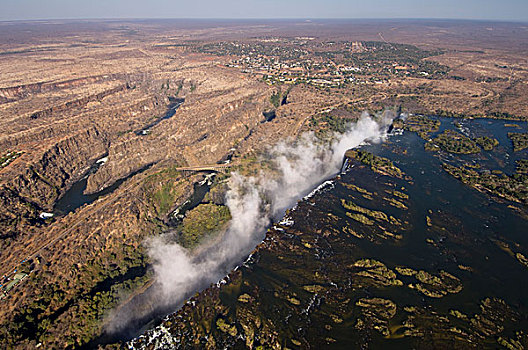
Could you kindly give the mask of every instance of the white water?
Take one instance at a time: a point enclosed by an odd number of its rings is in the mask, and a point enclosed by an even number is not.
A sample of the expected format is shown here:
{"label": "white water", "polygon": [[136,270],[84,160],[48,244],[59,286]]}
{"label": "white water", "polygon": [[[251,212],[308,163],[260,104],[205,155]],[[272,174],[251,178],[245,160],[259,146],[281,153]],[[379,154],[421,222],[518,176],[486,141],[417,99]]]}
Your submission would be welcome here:
{"label": "white water", "polygon": [[[387,128],[395,115],[386,113],[375,121],[365,112],[356,123],[352,124],[345,133],[336,135],[333,143],[323,144],[310,132],[294,142],[281,142],[269,150],[267,160],[272,162],[276,176],[244,177],[235,173],[230,177],[226,203],[230,210],[232,218],[230,225],[221,241],[198,257],[194,257],[185,249],[175,242],[170,234],[153,238],[146,242],[156,276],[156,299],[160,306],[181,302],[184,298],[205,285],[217,282],[246,257],[263,238],[272,221],[279,220],[284,214],[285,209],[290,208],[300,199],[309,194],[323,182],[340,171],[345,152],[367,141],[378,142],[385,137]],[[284,225],[292,224],[287,217],[280,223]]]}

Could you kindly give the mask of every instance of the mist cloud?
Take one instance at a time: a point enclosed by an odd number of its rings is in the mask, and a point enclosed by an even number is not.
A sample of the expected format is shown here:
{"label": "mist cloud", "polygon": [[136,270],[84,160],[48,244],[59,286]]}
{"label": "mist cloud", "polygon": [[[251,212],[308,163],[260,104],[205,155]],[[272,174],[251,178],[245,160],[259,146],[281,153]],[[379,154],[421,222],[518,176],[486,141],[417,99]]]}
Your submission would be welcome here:
{"label": "mist cloud", "polygon": [[[268,174],[249,178],[233,173],[229,180],[229,189],[226,195],[226,203],[231,213],[232,219],[227,230],[219,242],[193,256],[173,240],[170,234],[153,238],[147,242],[149,254],[153,263],[156,281],[152,289],[152,305],[145,310],[154,310],[170,306],[174,308],[188,298],[190,294],[219,280],[245,258],[263,238],[267,229],[273,221],[279,220],[283,216],[286,209],[294,206],[297,201],[340,170],[345,152],[349,149],[355,147],[368,140],[376,142],[382,139],[394,115],[386,112],[375,120],[367,113],[363,113],[357,122],[350,125],[345,134],[336,134],[333,143],[323,143],[310,132],[293,141],[289,140],[283,141],[268,150],[267,157],[273,168],[272,177]],[[127,322],[125,318],[119,323],[122,327]]]}

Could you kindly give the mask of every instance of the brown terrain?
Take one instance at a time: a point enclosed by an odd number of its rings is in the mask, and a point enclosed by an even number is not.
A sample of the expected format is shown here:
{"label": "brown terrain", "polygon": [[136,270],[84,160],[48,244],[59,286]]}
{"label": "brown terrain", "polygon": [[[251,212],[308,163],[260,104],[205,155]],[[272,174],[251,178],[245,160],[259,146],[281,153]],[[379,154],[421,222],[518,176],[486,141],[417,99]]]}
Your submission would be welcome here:
{"label": "brown terrain", "polygon": [[[234,165],[271,144],[309,129],[309,119],[330,110],[337,116],[355,119],[364,108],[376,111],[396,106],[411,112],[493,116],[506,113],[508,118],[525,120],[528,116],[528,26],[520,24],[455,22],[392,22],[366,23],[248,22],[242,23],[185,21],[61,22],[0,23],[0,153],[23,152],[0,169],[0,273],[5,286],[19,271],[28,274],[0,299],[1,347],[33,348],[41,342],[44,348],[80,347],[99,335],[107,312],[133,292],[150,283],[143,243],[145,238],[164,231],[168,214],[191,196],[193,184],[202,179],[202,174],[177,171],[178,167],[208,165],[222,162],[232,153]],[[305,82],[289,86],[264,82],[261,74],[229,66],[238,56],[201,53],[200,44],[230,41],[254,43],[257,38],[314,36],[313,45],[331,40],[370,41],[409,44],[424,50],[443,50],[437,54],[423,59],[447,68],[446,76],[436,77],[384,74],[375,82],[323,88]],[[38,217],[43,212],[53,212],[55,204],[70,188],[88,174],[86,193],[96,193],[125,179],[115,190],[69,213],[62,213],[47,221]],[[289,88],[286,102],[274,106],[272,96]],[[172,117],[156,122],[167,113],[175,101],[183,102]],[[274,110],[277,117],[267,122],[263,113]],[[107,157],[106,163],[90,173],[96,161]]]}

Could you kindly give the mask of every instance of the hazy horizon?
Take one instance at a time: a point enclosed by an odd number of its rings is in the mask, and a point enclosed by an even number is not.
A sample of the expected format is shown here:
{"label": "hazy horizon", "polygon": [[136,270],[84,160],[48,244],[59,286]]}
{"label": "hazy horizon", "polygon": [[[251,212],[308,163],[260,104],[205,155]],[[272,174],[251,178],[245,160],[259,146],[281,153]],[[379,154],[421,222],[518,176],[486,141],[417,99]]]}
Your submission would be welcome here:
{"label": "hazy horizon", "polygon": [[385,17],[329,18],[268,18],[264,17],[260,18],[223,18],[205,17],[201,18],[197,17],[126,17],[93,18],[89,17],[83,18],[65,18],[50,18],[28,19],[0,19],[0,23],[19,22],[50,22],[54,21],[63,22],[100,22],[141,21],[196,21],[211,22],[215,21],[224,22],[242,22],[275,21],[279,22],[296,21],[337,21],[403,21],[437,21],[468,22],[513,23],[528,24],[528,19],[524,20],[510,19],[483,19],[461,18],[439,18],[432,17],[428,18],[396,17]]}
{"label": "hazy horizon", "polygon": [[358,1],[328,0],[324,3],[316,0],[231,0],[219,1],[207,0],[193,3],[165,0],[155,0],[147,2],[138,0],[81,1],[53,0],[44,1],[36,0],[22,0],[15,2],[8,0],[0,0],[0,21],[56,20],[137,19],[217,19],[236,20],[249,19],[262,20],[285,19],[425,19],[470,20],[528,22],[528,0],[507,0],[500,2],[493,0],[467,0],[463,1],[447,0],[441,2],[435,1],[401,0],[397,2],[386,0],[376,0],[366,3]]}

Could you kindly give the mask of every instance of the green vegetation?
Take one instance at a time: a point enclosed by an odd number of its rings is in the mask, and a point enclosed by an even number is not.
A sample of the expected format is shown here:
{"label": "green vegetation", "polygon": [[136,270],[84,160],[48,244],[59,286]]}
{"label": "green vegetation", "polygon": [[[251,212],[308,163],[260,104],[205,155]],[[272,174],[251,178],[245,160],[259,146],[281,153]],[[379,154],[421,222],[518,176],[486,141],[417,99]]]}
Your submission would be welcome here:
{"label": "green vegetation", "polygon": [[358,160],[364,164],[370,166],[372,170],[381,174],[390,176],[398,178],[403,178],[404,174],[401,170],[392,163],[389,159],[382,157],[373,155],[372,153],[366,151],[351,149],[345,153],[345,157]]}
{"label": "green vegetation", "polygon": [[394,198],[384,198],[390,205],[395,207],[399,209],[406,210],[409,208],[406,205],[399,201]]}
{"label": "green vegetation", "polygon": [[[233,346],[253,348],[306,347],[326,348],[332,338],[345,347],[353,341],[366,346],[381,344],[388,347],[403,343],[419,347],[430,339],[440,346],[449,348],[450,343],[459,348],[497,346],[499,337],[506,339],[500,344],[516,344],[515,331],[523,327],[506,323],[503,318],[507,305],[498,301],[484,301],[480,308],[470,281],[483,266],[473,260],[471,254],[459,256],[467,266],[443,262],[446,255],[466,251],[475,253],[475,241],[468,235],[460,235],[460,228],[465,225],[463,212],[445,213],[424,198],[409,196],[407,188],[413,187],[413,183],[371,173],[370,167],[383,174],[392,171],[400,177],[402,172],[393,169],[395,163],[360,150],[351,150],[346,154],[356,166],[352,172],[338,180],[334,192],[324,196],[324,206],[317,206],[317,213],[312,208],[312,203],[303,202],[289,214],[295,224],[290,227],[273,227],[266,234],[266,242],[257,248],[255,262],[234,272],[227,283],[198,294],[165,324],[171,334],[187,344],[206,338],[211,349]],[[494,181],[502,181],[505,175],[468,167],[479,182],[488,177]],[[309,309],[323,297],[325,303],[310,318],[289,316]],[[310,326],[322,330],[318,333],[308,332],[306,338],[299,337],[290,330],[307,326],[307,318]],[[518,176],[505,179],[516,182],[528,169],[528,160],[517,161]],[[515,252],[516,264],[528,265],[526,250],[519,246]],[[478,248],[478,256],[492,259],[493,249],[484,244]],[[479,150],[493,143],[493,138],[471,140]],[[393,239],[397,234],[407,235],[418,243],[411,249],[405,240]],[[458,293],[460,312],[445,306]],[[346,329],[352,335],[345,340],[338,336]],[[436,127],[436,122],[425,121],[426,130]],[[377,336],[376,343],[362,336]],[[420,214],[415,219],[412,214],[417,208]],[[480,183],[474,187],[488,192]],[[495,278],[501,271],[489,271]],[[289,320],[286,326],[280,326],[285,318]],[[398,228],[393,216],[398,213]]]}
{"label": "green vegetation", "polygon": [[429,134],[438,131],[441,124],[439,120],[424,116],[420,115],[416,115],[408,118],[403,124],[404,129],[412,132],[416,132],[421,138],[425,139],[429,139]]}
{"label": "green vegetation", "polygon": [[224,319],[220,318],[218,320],[217,318],[216,324],[219,330],[225,333],[227,333],[234,337],[235,336],[237,335],[237,330],[236,326],[227,324]]}
{"label": "green vegetation", "polygon": [[385,264],[377,260],[368,258],[356,261],[353,265],[356,268],[360,269],[362,271],[357,272],[357,276],[366,279],[372,279],[371,283],[375,286],[402,286],[403,282],[397,278],[396,273],[388,268]]}
{"label": "green vegetation", "polygon": [[512,176],[508,176],[505,174],[494,174],[490,172],[480,172],[464,167],[457,167],[444,163],[443,168],[450,174],[464,183],[480,191],[484,191],[489,192],[495,195],[515,202],[528,203],[528,175],[522,174],[515,174]]}
{"label": "green vegetation", "polygon": [[196,247],[206,237],[222,229],[231,218],[229,210],[226,206],[208,203],[206,204],[201,204],[188,212],[183,220],[183,226],[179,240],[180,244],[185,247],[191,249]]}
{"label": "green vegetation", "polygon": [[163,214],[167,213],[170,209],[174,202],[176,192],[174,183],[169,182],[162,185],[162,187],[153,193],[153,199],[155,204],[158,209],[158,214]]}
{"label": "green vegetation", "polygon": [[508,136],[511,140],[513,144],[514,151],[517,152],[525,149],[528,148],[528,133],[508,133]]}
{"label": "green vegetation", "polygon": [[[433,61],[423,59],[441,54],[440,50],[427,51],[411,45],[373,41],[369,42],[351,42],[347,41],[335,42],[308,43],[298,39],[290,39],[285,38],[276,41],[228,42],[209,43],[204,45],[193,45],[193,49],[199,52],[221,56],[232,56],[232,60],[226,66],[236,68],[245,73],[257,72],[262,75],[262,80],[271,85],[278,84],[288,84],[293,85],[305,83],[327,92],[354,84],[374,83],[396,77],[417,77],[429,79],[446,78],[449,71],[448,67]],[[275,104],[281,100],[277,98]],[[282,104],[286,101],[282,98]]]}
{"label": "green vegetation", "polygon": [[357,213],[353,213],[347,212],[346,215],[356,221],[365,225],[373,225],[374,223],[375,222],[369,219],[364,215]]}
{"label": "green vegetation", "polygon": [[516,171],[519,175],[520,174],[528,175],[528,159],[522,159],[516,161]]}
{"label": "green vegetation", "polygon": [[477,143],[466,136],[462,134],[452,130],[445,130],[444,132],[431,141],[427,142],[425,145],[425,149],[429,151],[435,151],[439,148],[451,153],[462,154],[466,154],[479,153],[481,150]]}
{"label": "green vegetation", "polygon": [[315,130],[317,137],[324,140],[329,138],[335,132],[342,133],[346,132],[347,128],[348,121],[347,119],[336,116],[326,113],[316,116],[312,116],[309,123],[310,130]]}
{"label": "green vegetation", "polygon": [[270,97],[270,101],[275,108],[277,108],[280,106],[281,100],[281,92],[279,91],[275,91]]}
{"label": "green vegetation", "polygon": [[[387,222],[389,221],[388,215],[380,211],[371,210],[366,208],[361,207],[352,202],[342,199],[341,202],[343,207],[346,209],[354,211],[358,213],[364,214],[378,221],[382,221]],[[353,218],[355,217],[353,217],[347,214],[349,216]]]}
{"label": "green vegetation", "polygon": [[404,200],[409,199],[409,196],[406,194],[402,192],[395,190],[392,191],[388,193],[390,193],[394,195],[394,196]]}
{"label": "green vegetation", "polygon": [[178,165],[175,165],[149,176],[145,181],[143,186],[145,195],[147,196],[148,201],[156,213],[160,216],[164,216],[171,210],[178,198],[182,195],[181,190],[182,179],[180,171],[175,170]]}
{"label": "green vegetation", "polygon": [[[393,239],[398,240],[404,237],[399,233],[403,228],[403,222],[391,215],[379,210],[370,209],[359,205],[352,201],[341,199],[341,204],[343,208],[349,210],[344,214],[353,220],[367,226],[357,226],[352,222],[348,222],[346,226],[341,231],[350,234],[360,239],[365,238],[369,240],[388,239]],[[369,201],[369,203],[376,203],[377,202],[387,208],[389,205],[402,210],[407,210],[407,206],[393,198],[383,198],[383,201],[378,201],[379,197],[375,193],[376,202],[373,197],[366,195],[360,191],[361,196]]]}
{"label": "green vegetation", "polygon": [[483,118],[505,120],[515,120],[524,121],[528,120],[528,116],[521,116],[515,115],[505,112],[492,112],[485,114],[472,114],[460,113],[451,111],[443,110],[438,110],[434,113],[440,117],[455,118]]}
{"label": "green vegetation", "polygon": [[410,284],[409,288],[415,289],[428,297],[437,298],[445,297],[448,293],[458,293],[463,289],[459,279],[445,271],[440,271],[439,275],[434,275],[420,269],[414,276],[420,283],[414,284]]}
{"label": "green vegetation", "polygon": [[359,330],[363,330],[371,327],[379,332],[385,337],[389,337],[391,333],[388,322],[392,318],[396,315],[397,309],[397,305],[391,300],[379,298],[363,298],[358,300],[355,304],[361,311],[361,315],[356,324],[355,328]]}
{"label": "green vegetation", "polygon": [[456,294],[462,290],[462,284],[458,278],[445,271],[441,271],[437,276],[423,270],[417,271],[410,268],[397,266],[395,269],[399,275],[415,278],[418,283],[408,285],[409,288],[414,289],[427,296],[433,298],[440,298],[445,296],[450,293]]}
{"label": "green vegetation", "polygon": [[[344,56],[347,64],[359,67],[367,66],[370,74],[376,73],[377,76],[387,76],[391,75],[436,78],[445,77],[449,71],[448,67],[432,61],[423,60],[425,58],[442,54],[441,50],[430,51],[424,50],[412,45],[372,41],[367,42],[363,42],[364,52],[344,52]],[[395,63],[404,69],[395,69]],[[330,55],[326,52],[323,54],[328,57]]]}
{"label": "green vegetation", "polygon": [[[282,46],[275,43],[255,42],[251,43],[233,42],[219,42],[217,43],[212,43],[199,46],[195,49],[199,52],[221,56],[229,56],[233,55],[238,56],[265,56],[280,57],[285,60],[296,59],[300,58],[300,56],[308,53],[307,51],[292,47]],[[264,61],[263,63],[267,64],[271,63],[271,61]]]}
{"label": "green vegetation", "polygon": [[483,137],[478,137],[473,140],[486,151],[490,151],[495,147],[499,145],[499,141],[496,139],[485,136]]}
{"label": "green vegetation", "polygon": [[404,276],[412,276],[417,274],[417,271],[414,270],[410,268],[404,267],[400,267],[399,266],[395,267],[395,269],[398,273]]}
{"label": "green vegetation", "polygon": [[183,81],[180,81],[178,84],[176,93],[174,94],[177,96],[179,95],[183,88]]}
{"label": "green vegetation", "polygon": [[77,274],[77,279],[72,284],[60,282],[53,284],[42,284],[46,271],[37,274],[33,273],[24,281],[40,292],[38,296],[14,314],[11,320],[0,328],[0,336],[4,341],[3,347],[12,348],[21,340],[26,339],[51,344],[58,341],[49,335],[48,330],[55,330],[68,320],[68,327],[63,332],[61,341],[65,341],[72,349],[86,344],[102,331],[102,321],[109,311],[115,307],[122,298],[148,282],[150,275],[146,274],[146,260],[141,248],[125,244],[113,252],[107,252],[102,256],[90,260],[82,267],[74,265],[68,273]]}
{"label": "green vegetation", "polygon": [[209,203],[213,203],[219,205],[225,204],[225,195],[228,190],[228,186],[226,180],[228,177],[228,175],[219,173],[214,177],[214,182],[204,197],[203,202]]}
{"label": "green vegetation", "polygon": [[[127,237],[127,233],[116,231],[115,241],[93,248],[93,254],[85,260],[80,260],[63,273],[71,278],[63,279],[51,274],[45,263],[31,268],[32,272],[24,280],[24,287],[37,293],[13,313],[9,318],[1,323],[0,337],[5,348],[14,348],[16,344],[31,342],[35,344],[42,343],[44,348],[76,348],[84,346],[102,333],[104,324],[103,320],[118,304],[138,290],[148,285],[153,279],[147,269],[148,261],[140,244],[142,240],[139,236],[131,242]],[[145,178],[142,187],[142,201],[146,206],[140,216],[139,231],[151,234],[162,231],[166,228],[161,218],[166,214],[175,203],[180,202],[185,198],[192,183],[192,179],[183,179],[180,172],[176,170],[178,165],[172,165]],[[206,235],[224,225],[230,218],[228,207],[205,203],[190,211],[184,220],[181,238],[190,247]],[[100,232],[93,232],[96,237]],[[25,264],[20,271],[25,270]]]}
{"label": "green vegetation", "polygon": [[[377,332],[385,337],[382,341],[390,347],[405,337],[406,344],[422,344],[429,328],[435,331],[430,336],[450,343],[469,345],[494,344],[498,335],[511,338],[514,333],[501,331],[485,336],[480,336],[479,330],[498,325],[509,331],[511,327],[493,316],[500,315],[500,308],[484,306],[479,309],[478,302],[462,309],[468,316],[464,317],[461,312],[449,312],[449,308],[437,308],[437,298],[447,298],[467,287],[456,274],[457,267],[449,265],[455,272],[441,270],[441,264],[420,264],[419,259],[413,259],[412,265],[405,265],[409,260],[405,253],[392,256],[386,252],[399,249],[399,242],[390,245],[382,230],[390,225],[390,217],[381,211],[394,211],[383,197],[392,197],[414,206],[402,185],[403,181],[376,176],[366,180],[364,175],[372,172],[362,166],[359,171],[342,189],[329,206],[315,218],[324,225],[314,227],[313,221],[303,220],[311,210],[311,206],[301,204],[298,210],[291,213],[297,227],[268,230],[266,242],[257,248],[258,261],[231,274],[227,283],[198,294],[164,325],[172,335],[191,345],[197,339],[208,339],[211,347],[221,348],[233,343],[242,348],[279,348],[283,343],[302,348],[307,344],[323,349],[329,337],[343,343],[338,334],[344,330],[352,332],[358,344],[373,344],[359,337],[365,334],[373,335]],[[291,335],[291,330],[307,325],[306,318],[291,317],[285,327],[280,326],[285,318],[311,307],[314,301],[324,297],[324,304],[308,322],[322,331],[316,334],[309,332],[305,340]],[[434,254],[431,249],[420,245],[417,250],[427,263],[427,257]],[[471,343],[456,343],[454,339],[462,332],[471,336]],[[408,217],[401,217],[402,229],[409,230]],[[457,235],[456,230],[449,226],[443,234]],[[371,183],[377,180],[387,186],[380,188]],[[471,298],[471,288],[460,299]],[[460,271],[466,281],[470,272]],[[363,195],[373,195],[373,200],[365,200]],[[335,207],[336,200],[340,202],[343,209]],[[349,227],[357,228],[358,234],[353,233]],[[430,328],[439,325],[447,329]],[[519,254],[519,261],[527,261]],[[275,307],[270,309],[271,302]]]}
{"label": "green vegetation", "polygon": [[472,115],[470,116],[463,113],[459,113],[445,110],[437,110],[435,113],[436,115],[440,117],[451,118],[460,118],[473,117]]}
{"label": "green vegetation", "polygon": [[516,253],[515,256],[518,261],[523,265],[526,267],[528,267],[528,258],[527,258],[521,253]]}
{"label": "green vegetation", "polygon": [[343,186],[349,189],[357,192],[363,195],[365,195],[371,197],[372,197],[373,194],[365,189],[360,187],[353,184],[345,183],[343,183]]}
{"label": "green vegetation", "polygon": [[505,112],[492,112],[486,117],[493,119],[513,120],[517,120],[524,121],[528,120],[528,116],[521,116],[515,115]]}
{"label": "green vegetation", "polygon": [[10,151],[8,152],[7,152],[1,156],[0,157],[0,169],[1,169],[7,166],[13,161],[22,155],[25,152],[17,151]]}
{"label": "green vegetation", "polygon": [[515,128],[520,129],[521,127],[517,124],[510,123],[506,123],[505,125],[504,123],[504,127]]}

